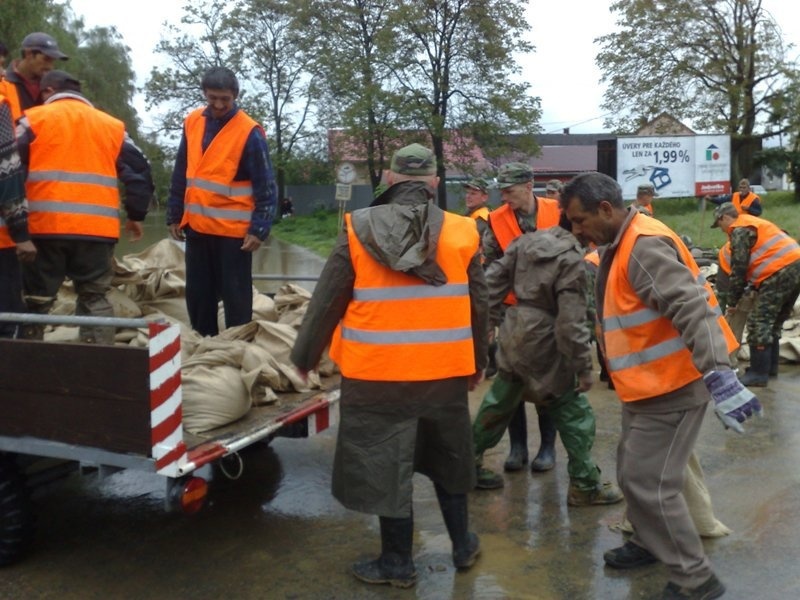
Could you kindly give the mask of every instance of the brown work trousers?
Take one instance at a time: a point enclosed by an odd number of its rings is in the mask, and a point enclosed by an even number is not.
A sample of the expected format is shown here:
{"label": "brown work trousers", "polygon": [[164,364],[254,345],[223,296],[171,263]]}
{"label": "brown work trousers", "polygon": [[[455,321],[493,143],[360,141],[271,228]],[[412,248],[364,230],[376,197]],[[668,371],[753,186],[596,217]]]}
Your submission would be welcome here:
{"label": "brown work trousers", "polygon": [[696,442],[707,408],[707,404],[685,410],[663,413],[632,412],[623,402],[622,419],[622,432],[618,449],[617,470],[619,485],[624,494],[627,505],[627,515],[634,529],[631,541],[647,549],[668,567],[671,582],[690,588],[697,587],[710,577],[712,570],[683,494],[685,471]]}

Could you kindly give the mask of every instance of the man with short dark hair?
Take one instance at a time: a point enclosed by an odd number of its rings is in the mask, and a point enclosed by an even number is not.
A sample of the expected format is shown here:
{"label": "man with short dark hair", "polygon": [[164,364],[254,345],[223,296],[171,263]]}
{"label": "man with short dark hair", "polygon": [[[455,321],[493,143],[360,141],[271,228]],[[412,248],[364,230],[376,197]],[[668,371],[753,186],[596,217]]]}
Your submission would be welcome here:
{"label": "man with short dark hair", "polygon": [[[66,72],[50,70],[42,76],[41,85],[45,104],[27,110],[18,123],[17,134],[21,159],[27,168],[26,191],[29,204],[29,231],[38,249],[36,261],[23,267],[23,281],[26,300],[29,312],[48,313],[66,276],[73,281],[77,295],[76,315],[114,317],[113,309],[106,296],[111,287],[113,254],[120,230],[119,212],[120,206],[119,180],[125,188],[124,207],[128,216],[124,227],[134,241],[142,237],[142,227],[154,190],[149,163],[127,134],[121,121],[97,109],[81,94],[79,81]],[[80,327],[80,338],[83,342],[110,344],[114,341],[113,329],[106,327]],[[22,328],[25,337],[41,339],[43,332],[41,325],[27,325]]]}
{"label": "man with short dark hair", "polygon": [[252,255],[268,237],[277,206],[277,191],[265,133],[262,127],[238,106],[239,84],[233,72],[225,67],[212,67],[204,75],[200,84],[208,105],[190,113],[185,120],[183,134],[176,158],[167,208],[167,225],[172,239],[186,242],[186,303],[192,327],[203,336],[218,335],[218,300],[223,300],[225,328],[249,323],[252,318]]}
{"label": "man with short dark hair", "polygon": [[353,564],[353,575],[364,582],[406,588],[415,584],[416,574],[412,552],[414,527],[412,505],[414,471],[431,478],[452,545],[453,564],[461,571],[472,567],[481,548],[477,535],[469,531],[467,497],[475,482],[467,391],[479,383],[486,364],[488,320],[487,293],[475,225],[469,218],[443,211],[435,204],[436,160],[432,150],[413,143],[396,151],[384,176],[388,187],[369,207],[346,214],[346,231],[341,234],[323,269],[298,334],[290,359],[304,375],[316,366],[327,345],[342,374],[339,429],[332,478],[332,493],[346,507],[380,516],[381,554],[377,559]]}
{"label": "man with short dark hair", "polygon": [[739,214],[747,214],[758,217],[762,214],[763,210],[760,197],[750,188],[750,181],[746,178],[739,180],[738,190],[732,194],[713,196],[705,196],[705,199],[718,206],[730,202]]}
{"label": "man with short dark hair", "polygon": [[726,589],[713,572],[683,496],[684,477],[710,398],[714,400],[716,413],[724,425],[743,432],[741,423],[762,409],[757,398],[739,383],[727,357],[737,344],[720,310],[712,290],[683,241],[662,223],[624,205],[620,185],[608,175],[587,172],[572,179],[562,192],[561,204],[576,236],[582,236],[601,247],[596,284],[597,315],[609,373],[622,404],[622,425],[617,458],[617,476],[627,504],[627,515],[635,531],[629,541],[604,553],[604,560],[611,568],[628,569],[662,561],[671,575],[662,598],[718,598]]}
{"label": "man with short dark hair", "polygon": [[12,115],[15,123],[26,109],[43,104],[41,95],[40,80],[45,73],[53,69],[56,60],[66,61],[69,57],[61,52],[55,39],[48,34],[41,32],[33,32],[24,38],[21,45],[21,58],[13,62],[11,66],[6,70],[4,78],[0,83],[0,94],[5,95],[11,105]]}

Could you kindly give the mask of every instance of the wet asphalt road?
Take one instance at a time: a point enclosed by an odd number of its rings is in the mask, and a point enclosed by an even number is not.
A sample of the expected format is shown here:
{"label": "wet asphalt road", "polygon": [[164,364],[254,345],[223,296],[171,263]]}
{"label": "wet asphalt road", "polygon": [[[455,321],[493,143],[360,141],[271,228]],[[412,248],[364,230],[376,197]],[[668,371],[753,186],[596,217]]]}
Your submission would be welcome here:
{"label": "wet asphalt road", "polygon": [[[451,563],[449,542],[429,480],[417,477],[415,496],[417,586],[412,591],[362,584],[349,575],[349,564],[379,551],[377,518],[343,509],[329,494],[330,470],[336,433],[329,431],[312,439],[278,439],[245,452],[245,473],[236,482],[217,477],[209,507],[194,517],[164,513],[161,478],[123,472],[99,482],[96,475],[74,476],[39,501],[38,533],[31,554],[20,564],[0,570],[0,598],[106,599],[110,598],[281,599],[510,598],[588,600],[657,598],[666,583],[666,571],[660,564],[621,574],[603,566],[602,551],[621,543],[621,536],[607,527],[619,519],[624,506],[568,508],[565,501],[568,483],[565,454],[559,443],[556,469],[546,474],[507,473],[505,489],[470,494],[471,527],[480,535],[484,552],[472,571],[456,574]],[[717,573],[730,589],[725,598],[758,599],[800,598],[800,468],[800,366],[783,367],[780,378],[760,393],[767,416],[750,424],[744,437],[724,430],[709,412],[697,449],[719,519],[734,530],[730,536],[704,542]],[[620,409],[616,397],[599,383],[590,395],[598,420],[595,456],[605,475],[612,478]],[[506,439],[486,457],[488,466],[501,468],[508,447]],[[478,406],[485,384],[470,398],[473,412]],[[528,410],[529,431],[536,432],[535,410]],[[529,444],[535,453],[539,435],[533,434]]]}

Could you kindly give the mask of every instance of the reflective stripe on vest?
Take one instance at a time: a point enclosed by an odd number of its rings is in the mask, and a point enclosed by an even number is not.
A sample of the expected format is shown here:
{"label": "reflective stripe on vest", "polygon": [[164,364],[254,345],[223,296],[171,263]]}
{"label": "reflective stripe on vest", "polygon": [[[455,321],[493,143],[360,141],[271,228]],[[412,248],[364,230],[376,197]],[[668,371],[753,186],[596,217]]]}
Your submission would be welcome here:
{"label": "reflective stripe on vest", "polygon": [[738,344],[722,314],[715,296],[689,251],[674,232],[656,220],[636,213],[622,237],[609,270],[603,305],[602,338],[608,370],[620,398],[627,402],[663,395],[699,379],[702,375],[694,366],[691,353],[670,320],[642,303],[630,284],[627,272],[630,256],[637,239],[643,235],[656,235],[670,238],[678,251],[682,262],[689,268],[698,284],[703,285],[707,302],[717,317],[717,321],[725,337],[729,353],[735,350]]}
{"label": "reflective stripe on vest", "polygon": [[25,186],[29,204],[29,230],[32,235],[62,235],[96,237],[119,239],[119,197],[116,162],[122,148],[125,132],[124,123],[78,99],[66,98],[28,109],[25,114],[35,137],[31,143],[28,175]]}
{"label": "reflective stripe on vest", "polygon": [[751,227],[756,229],[757,235],[756,241],[751,251],[747,272],[747,280],[757,289],[764,280],[773,275],[786,266],[800,260],[800,245],[778,227],[769,221],[746,214],[741,214],[733,222],[730,227],[729,234],[737,227]]}
{"label": "reflective stripe on vest", "polygon": [[479,239],[473,220],[446,212],[437,247],[436,261],[445,273],[448,283],[439,287],[422,283],[417,277],[394,271],[378,263],[363,246],[353,231],[350,213],[346,217],[350,254],[356,276],[352,299],[331,341],[330,356],[339,366],[343,375],[350,378],[377,381],[424,381],[470,375],[475,372],[475,364],[468,277],[469,264],[478,251]]}
{"label": "reflective stripe on vest", "polygon": [[[490,213],[488,222],[501,248],[505,252],[511,242],[523,233],[520,227],[514,210],[508,204],[504,204]],[[554,199],[535,197],[537,203],[536,224],[537,230],[550,228],[559,225],[561,213],[558,201]],[[518,303],[515,294],[511,290],[504,300],[505,304],[512,305]]]}
{"label": "reflective stripe on vest", "polygon": [[254,128],[259,127],[258,123],[241,110],[237,111],[215,136],[204,152],[202,146],[206,123],[202,108],[192,112],[185,120],[185,130],[187,154],[186,187],[184,210],[181,227],[188,225],[197,232],[235,238],[244,238],[247,234],[255,205],[251,181],[234,181],[249,136]]}

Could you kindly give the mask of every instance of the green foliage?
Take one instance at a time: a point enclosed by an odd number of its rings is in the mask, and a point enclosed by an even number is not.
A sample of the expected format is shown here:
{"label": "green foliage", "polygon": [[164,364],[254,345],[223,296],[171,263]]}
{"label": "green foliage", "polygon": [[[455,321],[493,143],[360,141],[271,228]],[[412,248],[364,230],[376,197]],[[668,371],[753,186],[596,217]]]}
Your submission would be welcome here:
{"label": "green foliage", "polygon": [[[718,228],[711,228],[714,204],[706,203],[705,213],[700,211],[700,202],[695,198],[657,199],[653,201],[656,217],[680,235],[686,235],[691,238],[695,246],[707,249],[715,248],[719,249],[725,242],[727,236]],[[306,247],[323,256],[327,256],[333,247],[338,235],[338,215],[336,211],[320,210],[309,216],[297,216],[276,222],[272,232],[275,237],[284,241]],[[776,223],[794,237],[800,237],[800,214],[794,201],[793,191],[772,191],[762,197],[764,212],[762,217]]]}
{"label": "green foliage", "polygon": [[283,241],[305,247],[326,258],[334,246],[339,233],[338,224],[338,215],[336,211],[319,210],[308,216],[295,216],[277,221],[272,229],[271,235]]}
{"label": "green foliage", "polygon": [[620,131],[634,131],[664,111],[681,120],[689,120],[696,130],[727,132],[732,136],[733,180],[752,174],[752,150],[756,139],[776,132],[764,130],[775,107],[775,99],[792,71],[778,26],[759,0],[711,0],[700,2],[693,0],[616,0],[610,7],[617,15],[617,31],[597,39],[602,48],[596,60],[608,85],[602,108],[613,114],[606,123]]}
{"label": "green foliage", "polygon": [[[700,211],[700,204],[697,198],[671,199],[657,199],[653,203],[656,217],[667,225],[677,233],[683,235],[688,235],[696,246],[704,248],[720,248],[726,240],[725,234],[718,228],[712,228],[714,204],[706,203],[705,213]],[[772,191],[762,197],[763,212],[762,217],[775,223],[795,237],[800,236],[800,214],[794,201],[794,193],[787,191]]]}

